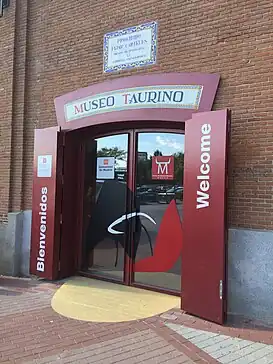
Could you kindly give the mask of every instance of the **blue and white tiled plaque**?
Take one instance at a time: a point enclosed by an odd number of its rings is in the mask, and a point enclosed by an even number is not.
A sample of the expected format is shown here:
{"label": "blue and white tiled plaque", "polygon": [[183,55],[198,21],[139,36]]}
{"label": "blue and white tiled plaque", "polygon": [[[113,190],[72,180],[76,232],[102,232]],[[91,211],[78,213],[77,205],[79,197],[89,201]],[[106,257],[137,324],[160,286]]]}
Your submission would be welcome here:
{"label": "blue and white tiled plaque", "polygon": [[104,37],[103,68],[105,73],[139,67],[152,65],[156,63],[157,43],[157,31],[158,25],[156,21],[148,23],[105,34]]}

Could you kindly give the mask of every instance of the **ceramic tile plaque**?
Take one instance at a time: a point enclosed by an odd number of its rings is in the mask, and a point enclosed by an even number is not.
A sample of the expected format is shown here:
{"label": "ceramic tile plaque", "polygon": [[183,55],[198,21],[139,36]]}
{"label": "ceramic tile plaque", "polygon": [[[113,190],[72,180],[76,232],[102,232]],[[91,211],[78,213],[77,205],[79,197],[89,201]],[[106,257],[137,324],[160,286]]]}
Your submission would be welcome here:
{"label": "ceramic tile plaque", "polygon": [[156,63],[157,41],[157,30],[158,26],[156,21],[148,23],[108,33],[104,35],[103,67],[105,73],[123,70],[131,68],[142,67],[152,65]]}

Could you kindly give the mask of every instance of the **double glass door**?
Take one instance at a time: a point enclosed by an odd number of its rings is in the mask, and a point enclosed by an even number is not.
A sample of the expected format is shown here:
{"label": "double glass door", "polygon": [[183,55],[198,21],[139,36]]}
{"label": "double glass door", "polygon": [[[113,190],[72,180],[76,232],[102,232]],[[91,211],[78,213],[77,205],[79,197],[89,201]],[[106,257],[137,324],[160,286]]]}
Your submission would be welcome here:
{"label": "double glass door", "polygon": [[95,277],[122,282],[126,284],[144,286],[152,288],[170,291],[181,291],[181,268],[183,184],[184,148],[184,134],[166,131],[132,131],[126,133],[104,136],[85,142],[85,148],[83,218],[82,270]]}

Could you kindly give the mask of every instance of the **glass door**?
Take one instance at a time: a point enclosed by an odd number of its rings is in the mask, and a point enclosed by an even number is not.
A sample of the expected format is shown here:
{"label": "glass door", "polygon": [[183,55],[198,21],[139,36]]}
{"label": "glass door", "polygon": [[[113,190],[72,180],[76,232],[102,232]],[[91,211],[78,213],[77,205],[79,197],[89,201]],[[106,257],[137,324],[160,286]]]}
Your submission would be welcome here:
{"label": "glass door", "polygon": [[136,136],[136,162],[135,185],[135,206],[137,213],[133,235],[134,257],[132,283],[136,285],[142,285],[164,290],[181,292],[181,265],[182,231],[183,183],[184,149],[184,134],[165,132],[138,132]]}
{"label": "glass door", "polygon": [[[128,202],[128,189],[127,185],[128,173],[128,164],[129,134],[122,134],[105,136],[91,140],[85,143],[84,190],[83,223],[83,234],[82,270],[94,276],[102,277],[120,281],[124,281],[124,267],[127,245],[127,231],[128,223],[126,219]],[[118,225],[116,230],[113,226]]]}
{"label": "glass door", "polygon": [[163,290],[180,292],[181,286],[182,211],[183,199],[184,134],[152,131],[148,132],[129,131],[126,133],[99,137],[85,143],[84,189],[82,263],[81,270],[95,277],[114,280],[127,284],[138,285]]}

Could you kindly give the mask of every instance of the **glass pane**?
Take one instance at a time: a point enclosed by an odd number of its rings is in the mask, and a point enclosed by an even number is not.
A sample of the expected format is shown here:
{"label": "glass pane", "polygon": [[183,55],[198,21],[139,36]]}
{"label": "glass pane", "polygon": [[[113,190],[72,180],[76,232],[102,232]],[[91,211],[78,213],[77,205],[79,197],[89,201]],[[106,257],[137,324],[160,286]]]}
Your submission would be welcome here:
{"label": "glass pane", "polygon": [[139,133],[137,147],[138,157],[136,179],[136,207],[139,212],[139,223],[138,234],[135,234],[134,242],[136,249],[134,272],[134,282],[171,290],[181,291],[181,262],[182,230],[183,182],[184,150],[184,135],[172,133],[158,133]]}
{"label": "glass pane", "polygon": [[128,134],[117,135],[104,137],[92,140],[86,144],[85,182],[84,203],[83,260],[84,264],[83,269],[97,275],[123,280],[124,258],[124,253],[126,226],[125,222],[121,222],[118,226],[119,234],[115,234],[109,230],[109,226],[116,220],[126,214],[127,176],[128,140]]}

